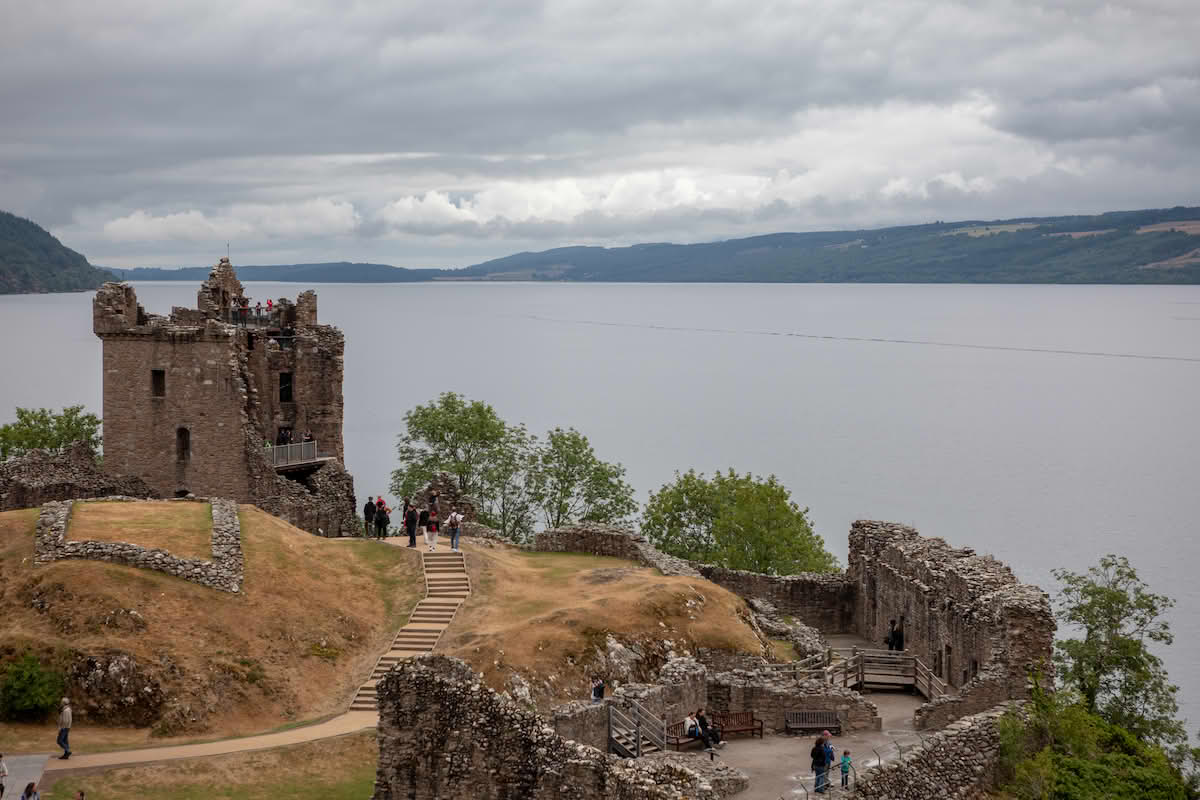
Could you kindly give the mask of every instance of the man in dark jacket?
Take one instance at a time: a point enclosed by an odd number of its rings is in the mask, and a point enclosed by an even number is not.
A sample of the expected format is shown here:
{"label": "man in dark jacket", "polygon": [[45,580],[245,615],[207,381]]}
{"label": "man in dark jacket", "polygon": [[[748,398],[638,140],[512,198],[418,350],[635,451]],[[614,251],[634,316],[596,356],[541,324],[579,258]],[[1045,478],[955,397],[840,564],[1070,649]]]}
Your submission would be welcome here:
{"label": "man in dark jacket", "polygon": [[370,537],[372,530],[376,509],[373,496],[368,498],[368,501],[363,508],[363,513],[365,525],[365,537]]}
{"label": "man in dark jacket", "polygon": [[382,539],[386,537],[388,526],[390,523],[390,519],[386,505],[379,505],[376,510],[374,519],[377,538]]}
{"label": "man in dark jacket", "polygon": [[418,520],[418,513],[415,507],[410,505],[405,516],[405,522],[406,530],[409,540],[408,548],[416,548],[416,535]]}

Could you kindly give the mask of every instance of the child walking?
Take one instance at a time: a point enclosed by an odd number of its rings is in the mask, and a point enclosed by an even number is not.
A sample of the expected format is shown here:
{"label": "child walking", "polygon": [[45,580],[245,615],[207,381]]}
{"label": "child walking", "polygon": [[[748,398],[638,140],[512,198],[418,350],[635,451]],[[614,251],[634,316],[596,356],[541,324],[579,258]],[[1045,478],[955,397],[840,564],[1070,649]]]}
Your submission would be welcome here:
{"label": "child walking", "polygon": [[845,750],[841,759],[841,788],[848,788],[849,775],[851,767],[851,756],[849,750]]}

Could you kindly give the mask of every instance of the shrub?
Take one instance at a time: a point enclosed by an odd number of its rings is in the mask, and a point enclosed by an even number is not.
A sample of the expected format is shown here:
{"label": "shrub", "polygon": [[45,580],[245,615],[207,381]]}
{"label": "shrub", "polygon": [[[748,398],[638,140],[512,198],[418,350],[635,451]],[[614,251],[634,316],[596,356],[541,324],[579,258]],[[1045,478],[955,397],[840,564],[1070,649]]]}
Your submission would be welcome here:
{"label": "shrub", "polygon": [[4,672],[3,680],[0,684],[0,718],[12,721],[40,721],[57,709],[64,691],[64,680],[62,674],[56,670],[44,666],[34,655],[27,653],[20,659],[8,665]]}

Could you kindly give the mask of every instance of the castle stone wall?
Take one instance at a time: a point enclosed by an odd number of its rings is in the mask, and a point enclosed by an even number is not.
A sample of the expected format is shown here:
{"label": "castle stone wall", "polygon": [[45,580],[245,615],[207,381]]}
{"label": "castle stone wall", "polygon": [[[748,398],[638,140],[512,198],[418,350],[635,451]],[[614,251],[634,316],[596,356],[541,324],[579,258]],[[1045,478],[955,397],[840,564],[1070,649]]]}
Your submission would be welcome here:
{"label": "castle stone wall", "polygon": [[845,731],[880,730],[882,722],[876,706],[857,691],[837,686],[831,686],[816,680],[800,680],[768,671],[756,672],[736,670],[708,676],[707,695],[710,709],[722,712],[752,712],[755,718],[763,720],[765,730],[781,733],[786,730],[785,712],[800,710],[823,710],[836,711]]}
{"label": "castle stone wall", "polygon": [[[964,687],[983,672],[989,673],[988,691],[980,689],[976,706],[991,700],[1027,697],[1028,670],[1036,665],[1048,672],[1055,625],[1047,596],[1038,587],[1020,583],[1007,566],[989,556],[977,556],[972,549],[953,549],[942,539],[922,537],[911,527],[879,521],[856,521],[851,528],[848,576],[857,591],[857,633],[874,642],[882,642],[892,618],[903,624],[904,646],[952,687]],[[1004,697],[996,697],[995,687],[1003,687]],[[967,713],[984,707],[961,706]]]}
{"label": "castle stone wall", "polygon": [[387,674],[378,685],[380,716],[378,728],[379,756],[374,800],[453,800],[470,797],[482,800],[559,800],[564,797],[580,800],[718,800],[736,782],[726,779],[714,780],[673,760],[621,760],[588,746],[567,741],[557,735],[544,718],[523,710],[485,686],[463,661],[427,654],[403,662]]}
{"label": "castle stone wall", "polygon": [[105,474],[99,470],[89,448],[83,443],[77,443],[58,454],[38,449],[0,463],[0,511],[37,507],[52,501],[106,497],[116,495],[156,499],[159,495],[142,480],[132,476]]}
{"label": "castle stone wall", "polygon": [[702,576],[746,599],[758,598],[768,601],[782,614],[795,617],[806,625],[826,634],[850,633],[855,631],[855,586],[842,574],[807,573],[785,576],[775,576],[708,565],[696,565]]}
{"label": "castle stone wall", "polygon": [[922,747],[906,750],[901,759],[860,772],[855,789],[855,796],[868,800],[894,800],[898,798],[960,798],[964,800],[982,800],[990,796],[987,791],[994,781],[999,748],[997,722],[1011,705],[1005,704],[985,712],[962,718],[926,738]]}
{"label": "castle stone wall", "polygon": [[547,552],[580,552],[629,560],[657,569],[665,575],[681,575],[701,577],[694,564],[658,551],[645,538],[628,529],[599,523],[584,522],[571,524],[535,534],[531,550]]}

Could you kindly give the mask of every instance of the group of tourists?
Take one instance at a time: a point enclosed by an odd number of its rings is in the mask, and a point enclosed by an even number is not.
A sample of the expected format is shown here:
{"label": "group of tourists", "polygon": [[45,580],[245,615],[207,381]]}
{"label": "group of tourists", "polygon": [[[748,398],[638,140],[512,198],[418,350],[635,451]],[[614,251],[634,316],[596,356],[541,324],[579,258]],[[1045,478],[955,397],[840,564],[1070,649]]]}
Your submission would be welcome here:
{"label": "group of tourists", "polygon": [[[830,783],[829,773],[833,771],[836,758],[836,753],[832,743],[832,734],[826,729],[817,739],[810,753],[812,762],[812,768],[816,776],[815,783],[815,792],[824,793],[828,790]],[[843,751],[840,763],[841,779],[841,787],[848,788],[851,768],[851,757],[849,749]]]}
{"label": "group of tourists", "polygon": [[[430,494],[426,505],[419,508],[407,498],[402,499],[402,522],[409,539],[408,547],[417,548],[416,537],[419,532],[429,552],[435,552],[437,537],[441,528],[439,494],[435,491]],[[400,535],[399,530],[394,534],[389,533],[392,509],[388,506],[383,496],[376,498],[371,496],[363,508],[364,536],[370,538],[374,530],[374,538],[383,539],[390,535]],[[452,507],[446,519],[447,533],[451,539],[451,552],[459,552],[459,543],[464,516],[456,507]]]}
{"label": "group of tourists", "polygon": [[885,636],[884,643],[889,651],[904,651],[904,639],[903,616],[898,626],[896,619],[889,620],[889,631]]}
{"label": "group of tourists", "polygon": [[270,320],[275,310],[275,305],[272,299],[268,298],[265,305],[260,301],[251,309],[249,298],[242,296],[233,299],[232,306],[234,321],[244,325],[251,318],[258,320]]}
{"label": "group of tourists", "polygon": [[710,723],[704,713],[704,709],[700,708],[696,712],[688,714],[684,721],[684,728],[688,735],[702,740],[705,746],[706,751],[713,752],[716,747],[724,747],[726,743],[722,738],[720,727]]}

